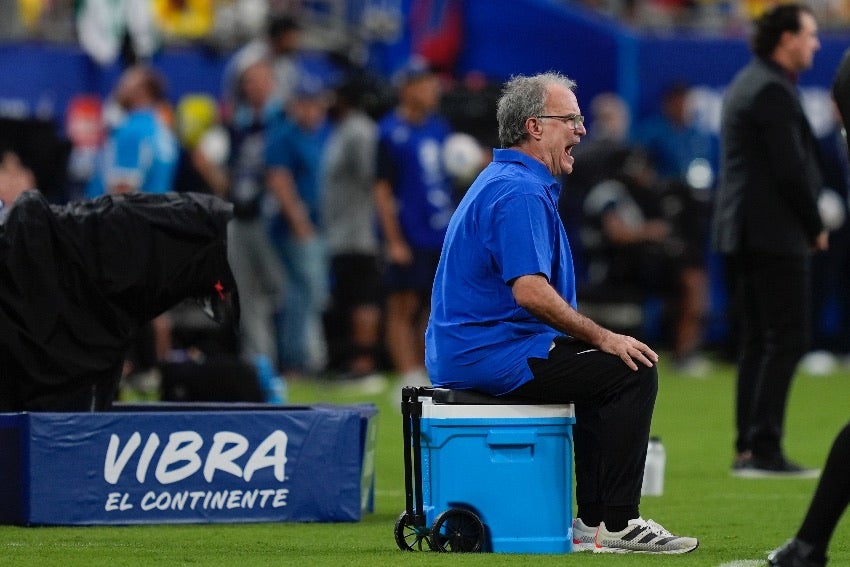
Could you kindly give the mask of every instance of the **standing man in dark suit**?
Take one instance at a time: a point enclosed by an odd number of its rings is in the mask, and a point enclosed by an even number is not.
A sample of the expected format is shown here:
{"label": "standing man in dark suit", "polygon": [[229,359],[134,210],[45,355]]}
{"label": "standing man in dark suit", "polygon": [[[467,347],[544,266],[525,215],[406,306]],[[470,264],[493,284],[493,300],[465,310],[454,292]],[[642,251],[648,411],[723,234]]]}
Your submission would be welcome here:
{"label": "standing man in dark suit", "polygon": [[795,84],[798,74],[810,67],[819,45],[816,21],[810,8],[797,4],[783,4],[767,11],[755,24],[752,47],[755,57],[734,79],[727,92],[722,111],[722,153],[721,182],[716,201],[712,238],[714,247],[726,256],[727,275],[740,336],[738,364],[736,457],[732,472],[739,476],[812,476],[818,474],[787,460],[782,449],[783,426],[790,383],[799,359],[806,351],[810,330],[809,318],[810,252],[827,249],[828,239],[818,212],[817,197],[822,183],[815,138],[803,110]]}

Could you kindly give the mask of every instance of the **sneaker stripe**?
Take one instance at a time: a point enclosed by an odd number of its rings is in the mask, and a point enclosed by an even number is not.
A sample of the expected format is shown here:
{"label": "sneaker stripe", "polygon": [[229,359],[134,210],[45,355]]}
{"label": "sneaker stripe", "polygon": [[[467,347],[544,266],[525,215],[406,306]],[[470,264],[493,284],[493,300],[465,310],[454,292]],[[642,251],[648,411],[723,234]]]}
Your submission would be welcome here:
{"label": "sneaker stripe", "polygon": [[610,532],[605,528],[604,523],[600,525],[595,538],[595,553],[641,553],[678,554],[690,552],[699,547],[699,541],[694,538],[683,537],[672,534],[656,523],[651,520],[645,521],[639,518],[638,520],[630,520],[629,527],[620,532]]}
{"label": "sneaker stripe", "polygon": [[[631,531],[620,538],[621,540],[626,541],[631,541],[641,535],[645,531],[645,527],[637,527]],[[653,538],[652,534],[650,534]]]}

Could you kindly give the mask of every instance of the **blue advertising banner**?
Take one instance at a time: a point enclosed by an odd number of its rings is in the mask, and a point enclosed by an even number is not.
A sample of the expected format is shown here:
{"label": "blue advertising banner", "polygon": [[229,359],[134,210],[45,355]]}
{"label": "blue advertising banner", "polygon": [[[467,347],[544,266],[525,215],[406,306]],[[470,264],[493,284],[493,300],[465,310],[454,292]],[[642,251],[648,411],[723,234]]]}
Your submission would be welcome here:
{"label": "blue advertising banner", "polygon": [[19,511],[14,518],[3,512],[0,521],[30,525],[59,525],[293,521],[335,522],[359,520],[370,496],[372,471],[363,468],[370,413],[361,408],[329,407],[304,407],[274,411],[152,411],[143,412],[7,414],[0,416],[0,452],[3,456],[0,476],[5,489],[16,484],[15,471],[8,464],[18,446],[19,492],[0,492],[0,509]]}

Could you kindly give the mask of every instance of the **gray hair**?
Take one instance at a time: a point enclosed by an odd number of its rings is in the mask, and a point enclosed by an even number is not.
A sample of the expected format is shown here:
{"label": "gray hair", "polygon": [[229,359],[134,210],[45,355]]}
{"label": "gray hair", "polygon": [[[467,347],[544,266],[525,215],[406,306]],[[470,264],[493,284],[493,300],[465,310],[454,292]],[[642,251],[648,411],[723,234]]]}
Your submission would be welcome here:
{"label": "gray hair", "polygon": [[531,76],[515,75],[504,85],[497,109],[498,134],[500,143],[502,148],[507,148],[517,145],[528,136],[525,126],[527,118],[543,114],[549,85],[559,84],[571,90],[575,90],[576,82],[556,70]]}

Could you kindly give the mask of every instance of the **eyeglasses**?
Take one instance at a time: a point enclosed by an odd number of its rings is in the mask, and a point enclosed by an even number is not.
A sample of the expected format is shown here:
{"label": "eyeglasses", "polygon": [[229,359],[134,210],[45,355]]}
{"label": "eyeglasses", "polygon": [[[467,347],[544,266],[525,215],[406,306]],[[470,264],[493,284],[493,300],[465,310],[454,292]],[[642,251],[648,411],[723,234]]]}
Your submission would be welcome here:
{"label": "eyeglasses", "polygon": [[585,118],[583,115],[575,114],[571,114],[567,115],[539,115],[535,117],[539,119],[549,118],[558,120],[569,126],[574,130],[580,129],[578,128],[584,125]]}

